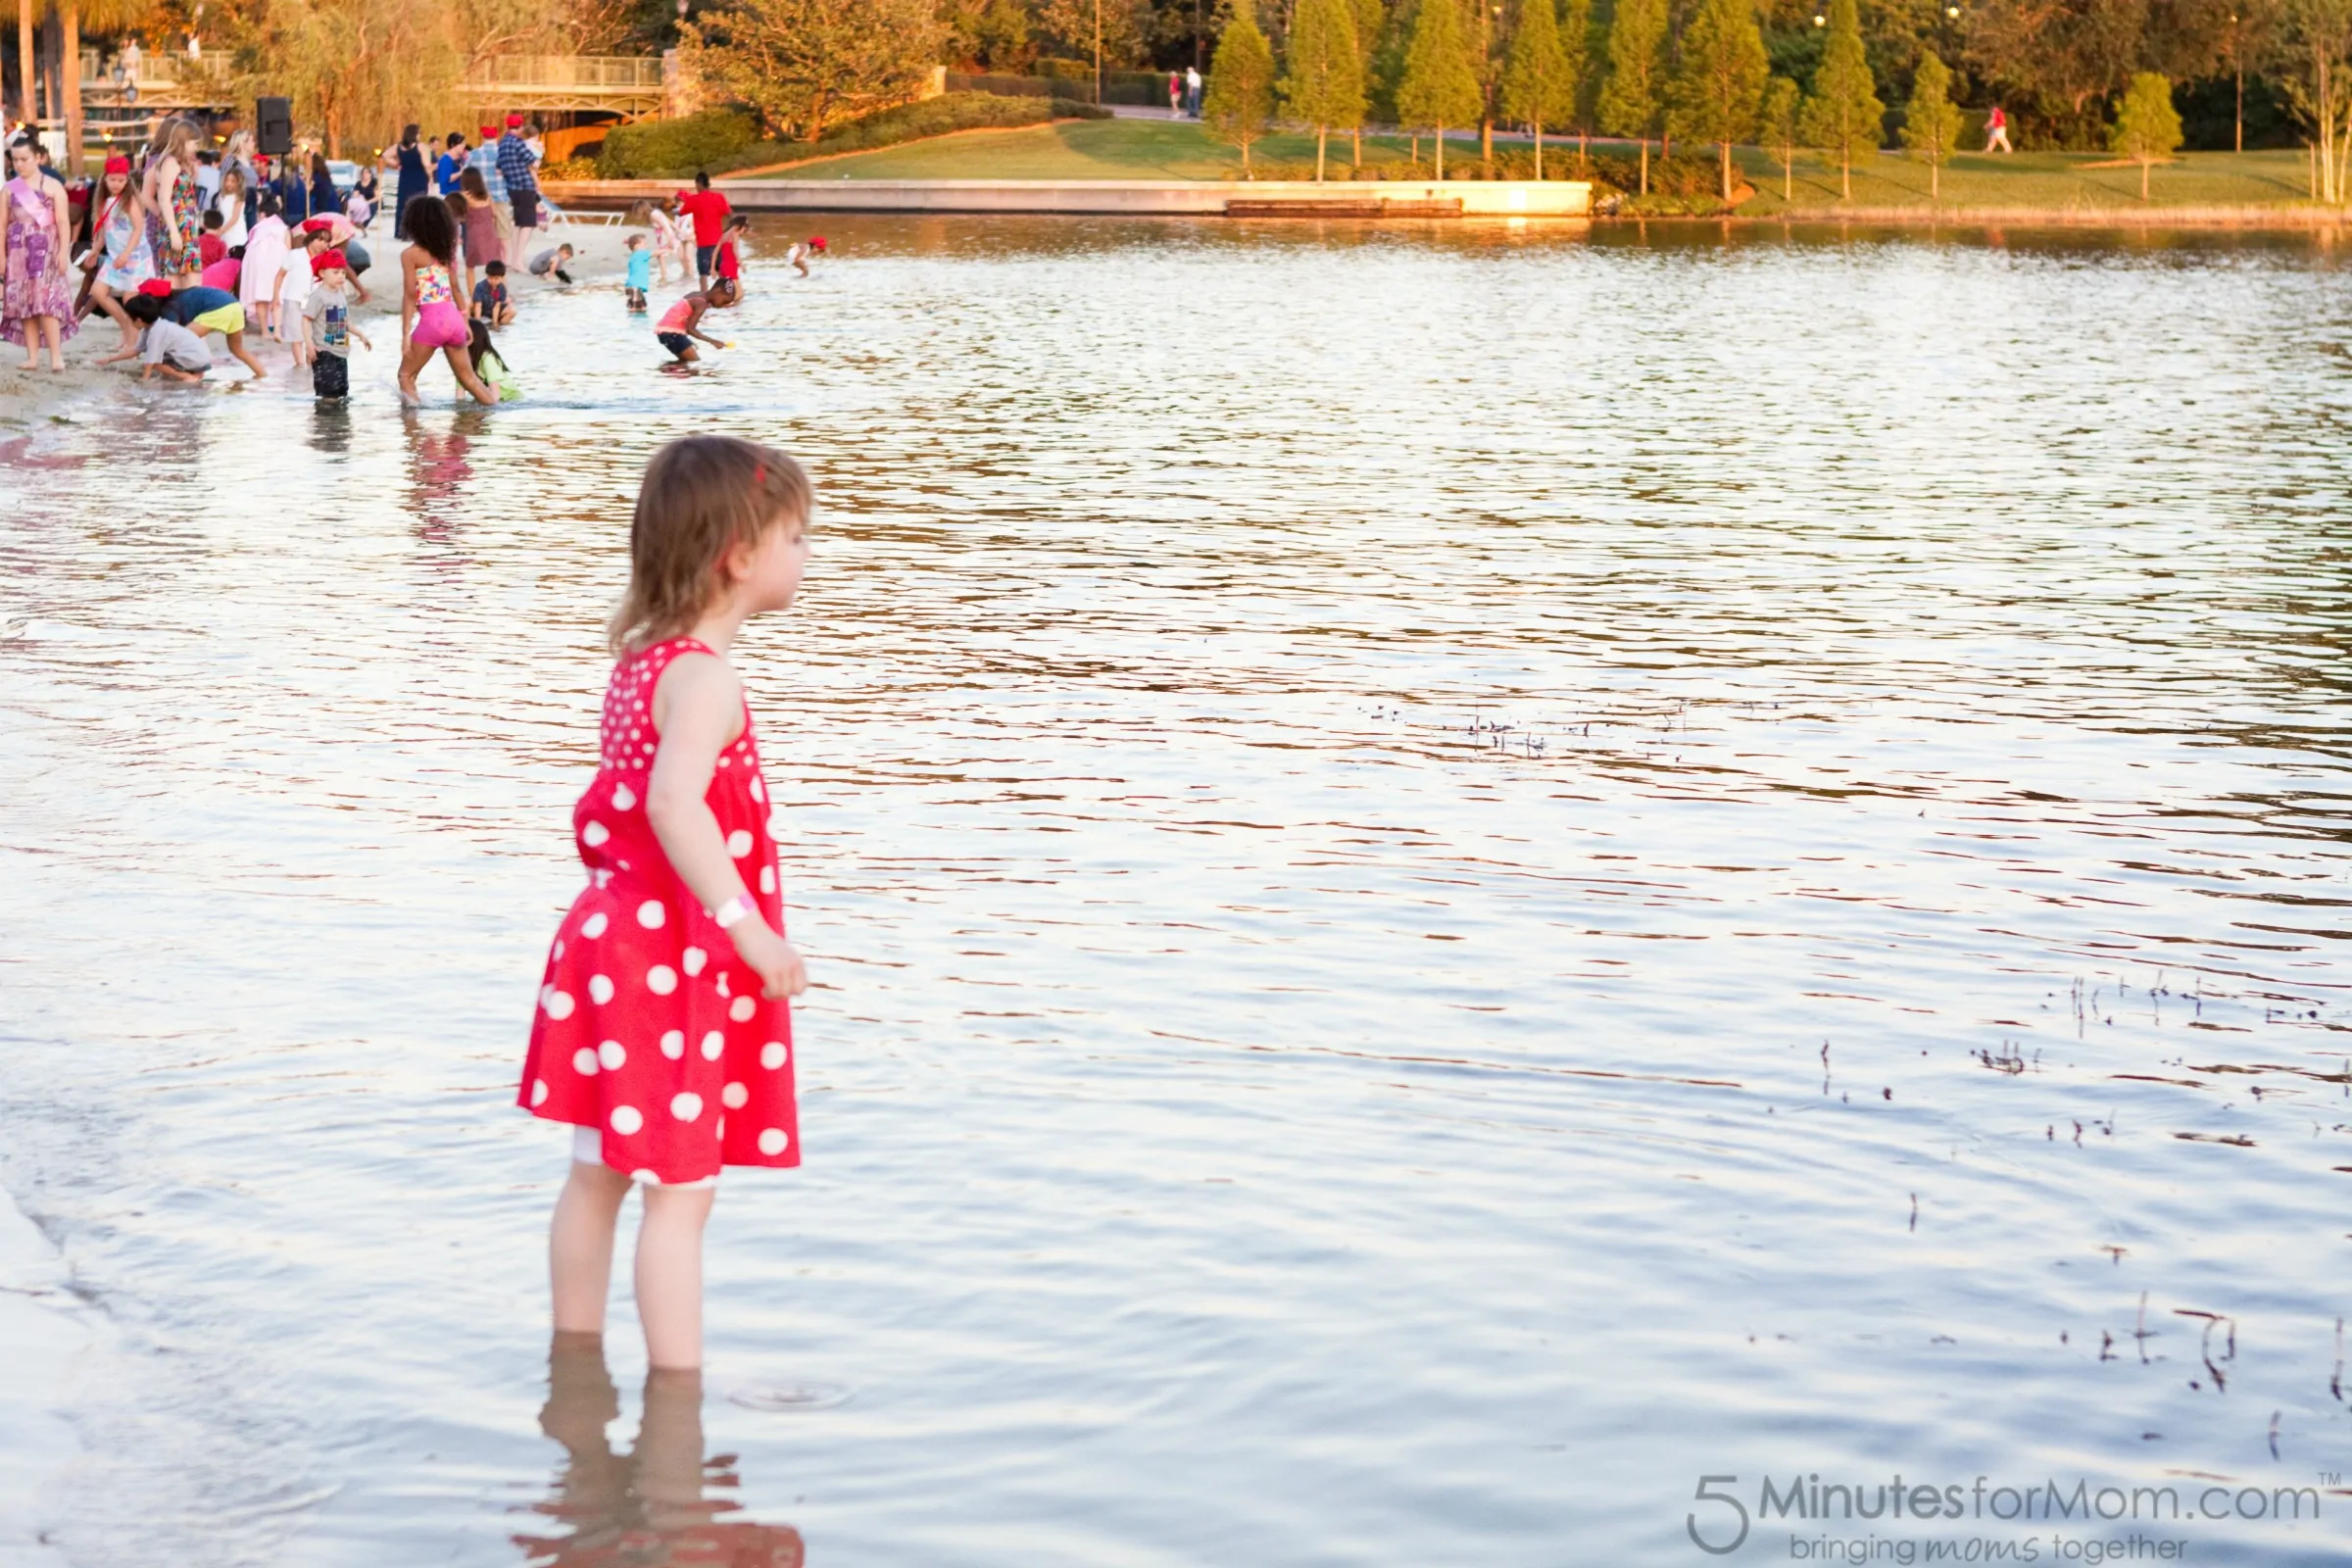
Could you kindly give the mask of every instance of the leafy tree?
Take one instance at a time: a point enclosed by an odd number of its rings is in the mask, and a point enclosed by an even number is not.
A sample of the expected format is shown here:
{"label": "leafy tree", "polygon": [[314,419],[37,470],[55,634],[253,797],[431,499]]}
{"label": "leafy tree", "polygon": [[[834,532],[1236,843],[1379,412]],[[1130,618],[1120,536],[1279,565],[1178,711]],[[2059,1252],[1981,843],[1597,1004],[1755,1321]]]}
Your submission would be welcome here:
{"label": "leafy tree", "polygon": [[[1390,21],[1385,0],[1353,0],[1359,79],[1363,83],[1367,114],[1371,109],[1376,89],[1376,63]],[[1363,115],[1350,126],[1352,167],[1361,168]]]}
{"label": "leafy tree", "polygon": [[2277,62],[2280,87],[2311,134],[2315,199],[2341,205],[2352,192],[2347,164],[2352,162],[2352,0],[2287,0],[2279,28]]}
{"label": "leafy tree", "polygon": [[1613,135],[1636,137],[1640,143],[1640,195],[1647,195],[1648,138],[1660,114],[1660,89],[1664,69],[1668,18],[1664,0],[1618,0],[1608,36],[1608,76],[1599,95],[1598,112],[1601,128]]}
{"label": "leafy tree", "polygon": [[1836,156],[1840,166],[1841,199],[1851,199],[1850,169],[1855,157],[1877,149],[1884,129],[1884,111],[1860,34],[1856,0],[1830,0],[1829,35],[1813,91],[1802,108],[1801,126],[1806,143]]}
{"label": "leafy tree", "polygon": [[1219,40],[1203,94],[1202,119],[1211,135],[1241,148],[1246,178],[1251,178],[1250,147],[1265,134],[1271,115],[1275,63],[1270,45],[1257,25],[1250,0],[1235,0],[1232,16]]}
{"label": "leafy tree", "polygon": [[2066,146],[2096,147],[2107,105],[2127,85],[2132,71],[2147,69],[2201,74],[2214,67],[2228,39],[2230,5],[2157,4],[2150,0],[1970,0],[1966,57],[1978,76],[2005,98],[2030,101]]}
{"label": "leafy tree", "polygon": [[2135,73],[2121,104],[2110,136],[2110,150],[2138,163],[2141,172],[2141,195],[2143,202],[2149,199],[2149,171],[2155,161],[2169,158],[2182,144],[2181,121],[2172,102],[2170,81],[2156,73]]}
{"label": "leafy tree", "polygon": [[1330,128],[1352,129],[1360,126],[1366,108],[1351,0],[1300,0],[1289,34],[1288,71],[1279,87],[1285,107],[1291,118],[1315,125],[1317,140],[1316,179],[1319,183],[1325,176],[1326,143]]}
{"label": "leafy tree", "polygon": [[1457,0],[1422,0],[1415,22],[1403,78],[1397,93],[1398,118],[1407,127],[1431,127],[1434,133],[1437,178],[1444,179],[1445,126],[1470,124],[1481,111],[1479,81],[1466,49]]}
{"label": "leafy tree", "polygon": [[975,28],[975,41],[986,64],[993,71],[1017,71],[1034,56],[1026,9],[1016,0],[991,0],[978,17]]}
{"label": "leafy tree", "polygon": [[790,131],[813,144],[830,125],[915,96],[939,55],[944,31],[928,0],[727,0],[679,24],[684,64],[701,79],[755,110],[769,126]]}
{"label": "leafy tree", "polygon": [[1906,146],[1931,167],[1931,200],[1939,198],[1939,172],[1956,148],[1960,127],[1960,112],[1950,99],[1950,72],[1932,49],[1922,54],[1915,72],[1912,96],[1907,104],[1901,137]]}
{"label": "leafy tree", "polygon": [[1561,125],[1576,113],[1577,76],[1561,41],[1553,0],[1522,0],[1500,92],[1503,114],[1528,125],[1534,138],[1536,179],[1543,179],[1544,125]]}
{"label": "leafy tree", "polygon": [[1784,202],[1792,200],[1792,169],[1795,152],[1800,143],[1799,124],[1799,91],[1795,82],[1787,77],[1775,75],[1767,82],[1759,108],[1759,136],[1784,171]]}
{"label": "leafy tree", "polygon": [[1751,0],[1703,0],[1682,34],[1680,68],[1669,86],[1670,123],[1688,138],[1718,143],[1721,199],[1729,205],[1733,186],[1732,145],[1754,133],[1757,111],[1770,70]]}
{"label": "leafy tree", "polygon": [[1606,25],[1596,25],[1591,0],[1560,0],[1558,29],[1575,86],[1575,104],[1571,118],[1578,130],[1581,156],[1587,151],[1585,143],[1592,122],[1593,101],[1598,91],[1592,68],[1596,55],[1606,55]]}

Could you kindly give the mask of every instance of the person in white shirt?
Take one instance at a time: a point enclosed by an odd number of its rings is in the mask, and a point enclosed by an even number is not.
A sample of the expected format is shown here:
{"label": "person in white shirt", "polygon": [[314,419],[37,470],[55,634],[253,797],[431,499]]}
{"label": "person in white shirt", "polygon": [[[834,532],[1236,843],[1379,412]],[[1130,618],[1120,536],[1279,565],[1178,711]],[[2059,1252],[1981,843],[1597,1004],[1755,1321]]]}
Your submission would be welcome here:
{"label": "person in white shirt", "polygon": [[212,367],[210,352],[199,336],[186,327],[167,318],[160,318],[144,328],[139,352],[143,365],[142,379],[153,379],[159,370],[169,379],[186,382],[200,381]]}

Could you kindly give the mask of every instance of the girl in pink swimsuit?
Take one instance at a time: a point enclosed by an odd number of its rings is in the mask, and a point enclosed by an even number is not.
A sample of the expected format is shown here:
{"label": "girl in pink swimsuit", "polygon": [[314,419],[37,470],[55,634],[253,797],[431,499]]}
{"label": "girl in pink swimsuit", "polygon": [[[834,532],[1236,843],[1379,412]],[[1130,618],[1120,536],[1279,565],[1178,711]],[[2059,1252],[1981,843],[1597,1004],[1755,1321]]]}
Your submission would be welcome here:
{"label": "girl in pink swimsuit", "polygon": [[403,318],[404,352],[398,386],[405,405],[419,403],[416,376],[437,350],[442,353],[461,386],[484,406],[494,406],[500,398],[473,370],[466,353],[470,338],[466,318],[455,303],[451,282],[457,247],[457,224],[445,201],[435,196],[417,197],[404,213],[404,225],[411,242],[401,257],[404,276]]}

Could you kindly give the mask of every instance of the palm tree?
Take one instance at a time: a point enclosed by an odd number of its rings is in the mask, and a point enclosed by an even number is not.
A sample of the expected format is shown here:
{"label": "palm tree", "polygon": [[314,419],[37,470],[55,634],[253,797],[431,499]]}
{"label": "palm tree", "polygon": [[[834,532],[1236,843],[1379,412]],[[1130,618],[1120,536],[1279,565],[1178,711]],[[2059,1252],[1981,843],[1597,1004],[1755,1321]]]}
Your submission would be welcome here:
{"label": "palm tree", "polygon": [[36,10],[35,0],[19,0],[21,86],[24,119],[35,120],[33,27],[52,9],[59,11],[62,30],[61,68],[68,174],[76,176],[83,172],[83,131],[80,81],[80,32],[85,20],[99,32],[125,30],[144,22],[152,9],[149,0],[43,0]]}

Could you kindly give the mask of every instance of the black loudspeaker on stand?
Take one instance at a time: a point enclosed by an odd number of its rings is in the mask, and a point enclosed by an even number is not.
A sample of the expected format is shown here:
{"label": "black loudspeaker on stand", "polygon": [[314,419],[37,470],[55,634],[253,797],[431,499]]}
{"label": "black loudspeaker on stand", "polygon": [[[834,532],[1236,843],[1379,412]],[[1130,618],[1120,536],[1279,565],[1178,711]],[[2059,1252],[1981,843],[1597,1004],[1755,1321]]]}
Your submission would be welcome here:
{"label": "black loudspeaker on stand", "polygon": [[293,129],[290,99],[285,97],[262,97],[257,100],[256,127],[257,149],[263,156],[283,157],[293,151]]}

